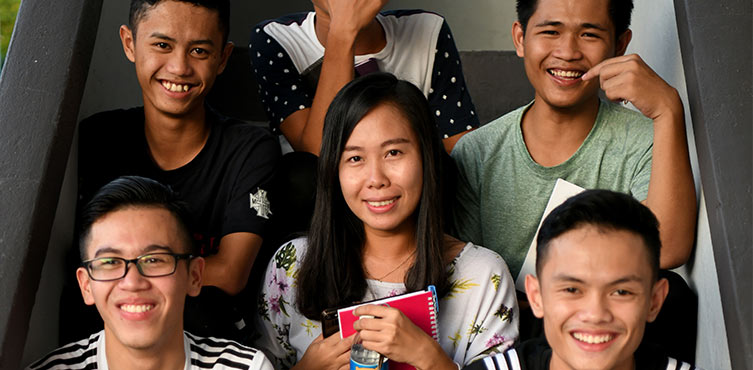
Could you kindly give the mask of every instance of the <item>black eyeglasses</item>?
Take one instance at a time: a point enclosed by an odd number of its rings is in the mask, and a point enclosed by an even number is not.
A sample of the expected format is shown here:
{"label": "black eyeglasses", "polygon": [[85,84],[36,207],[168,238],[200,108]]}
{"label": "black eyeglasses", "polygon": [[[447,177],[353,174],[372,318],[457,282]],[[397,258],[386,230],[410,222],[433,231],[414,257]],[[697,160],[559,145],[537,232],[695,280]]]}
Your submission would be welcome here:
{"label": "black eyeglasses", "polygon": [[158,277],[170,275],[176,272],[178,261],[182,259],[190,260],[194,256],[190,254],[160,253],[152,253],[143,255],[133,259],[126,259],[118,257],[102,257],[89,260],[82,262],[92,280],[99,281],[111,281],[120,279],[126,276],[128,269],[128,265],[131,263],[135,264],[139,273],[143,276],[148,277]]}

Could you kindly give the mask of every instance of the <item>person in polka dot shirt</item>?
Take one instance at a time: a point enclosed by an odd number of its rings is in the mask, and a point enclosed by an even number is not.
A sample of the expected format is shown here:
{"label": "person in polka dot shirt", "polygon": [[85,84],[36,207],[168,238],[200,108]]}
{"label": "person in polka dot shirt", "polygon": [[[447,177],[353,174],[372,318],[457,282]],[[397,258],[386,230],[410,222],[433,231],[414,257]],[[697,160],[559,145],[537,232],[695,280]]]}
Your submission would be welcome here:
{"label": "person in polka dot shirt", "polygon": [[437,14],[420,10],[380,11],[388,0],[312,0],[315,11],[293,14],[262,22],[253,28],[249,47],[254,72],[259,85],[259,92],[273,131],[283,134],[294,150],[319,154],[324,117],[331,101],[340,89],[355,77],[375,71],[389,72],[418,86],[428,99],[448,153],[463,134],[480,125],[463,76],[460,58],[449,27],[443,17]]}

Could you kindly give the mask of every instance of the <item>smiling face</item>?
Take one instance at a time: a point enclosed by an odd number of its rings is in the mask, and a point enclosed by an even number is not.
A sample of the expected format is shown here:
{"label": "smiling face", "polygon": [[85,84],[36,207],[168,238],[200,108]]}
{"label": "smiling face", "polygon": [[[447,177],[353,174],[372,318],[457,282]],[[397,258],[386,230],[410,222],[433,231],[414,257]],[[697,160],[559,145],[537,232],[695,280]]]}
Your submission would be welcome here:
{"label": "smiling face", "polygon": [[355,127],[345,145],[339,164],[339,178],[343,196],[350,209],[363,223],[366,231],[394,232],[413,229],[413,215],[421,197],[423,183],[421,151],[417,137],[406,118],[391,104],[381,104],[369,112]]}
{"label": "smiling face", "polygon": [[566,232],[551,241],[538,279],[530,275],[526,279],[526,289],[534,314],[543,319],[546,338],[553,349],[550,369],[633,369],[633,355],[642,339],[646,322],[654,320],[660,309],[669,288],[664,278],[654,284],[647,250],[638,234],[622,230],[607,230],[588,225]]}
{"label": "smiling face", "polygon": [[149,111],[154,110],[168,116],[179,117],[198,112],[203,112],[204,98],[209,91],[219,73],[223,71],[232,48],[232,44],[223,44],[223,34],[218,24],[218,12],[188,3],[176,1],[162,1],[150,9],[141,17],[134,33],[126,26],[121,26],[120,34],[126,56],[135,64],[136,72],[142,91],[145,109]]}
{"label": "smiling face", "polygon": [[599,85],[598,78],[583,82],[580,77],[591,68],[607,58],[623,55],[631,36],[629,29],[616,40],[615,35],[615,28],[608,14],[609,0],[539,0],[536,9],[528,21],[526,31],[518,21],[513,26],[512,33],[517,55],[524,58],[524,65],[528,79],[536,91],[535,103],[541,102],[555,109],[563,109],[578,108],[585,104],[596,104]]}
{"label": "smiling face", "polygon": [[[203,261],[200,257],[189,261],[179,260],[175,274],[159,277],[143,277],[132,263],[128,265],[128,272],[124,278],[112,281],[92,281],[84,267],[77,269],[77,278],[85,303],[96,306],[104,322],[107,343],[121,349],[153,351],[168,348],[178,342],[182,347],[183,309],[186,295],[197,296],[200,290]],[[105,215],[92,225],[86,245],[86,259],[101,257],[119,257],[130,259],[152,252],[188,253],[189,248],[181,237],[176,219],[170,212],[162,208],[150,207],[128,207]]]}

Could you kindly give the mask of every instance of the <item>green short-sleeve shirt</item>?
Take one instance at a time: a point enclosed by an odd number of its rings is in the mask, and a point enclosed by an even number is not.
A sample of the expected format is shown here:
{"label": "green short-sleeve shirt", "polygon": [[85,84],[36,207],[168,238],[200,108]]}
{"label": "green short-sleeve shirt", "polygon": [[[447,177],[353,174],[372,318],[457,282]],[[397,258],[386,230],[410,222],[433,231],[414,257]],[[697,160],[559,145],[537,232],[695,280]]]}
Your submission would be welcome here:
{"label": "green short-sleeve shirt", "polygon": [[517,109],[462,137],[452,151],[452,156],[457,163],[461,177],[454,209],[454,232],[462,239],[494,250],[504,258],[510,268],[513,278],[517,277],[557,178],[561,178],[587,189],[607,189],[629,194],[641,201],[647,197],[651,168],[653,140],[653,122],[638,112],[602,100],[593,128],[578,150],[566,161],[554,167],[542,167],[532,159],[525,145],[521,129],[521,118],[531,104]]}

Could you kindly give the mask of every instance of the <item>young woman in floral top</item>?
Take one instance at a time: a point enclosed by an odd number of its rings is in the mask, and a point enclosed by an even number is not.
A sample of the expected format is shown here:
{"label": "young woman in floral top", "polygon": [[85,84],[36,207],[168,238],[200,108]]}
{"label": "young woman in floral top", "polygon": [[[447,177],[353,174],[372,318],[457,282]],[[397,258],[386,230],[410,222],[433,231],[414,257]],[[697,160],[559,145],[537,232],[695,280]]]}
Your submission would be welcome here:
{"label": "young woman in floral top", "polygon": [[255,344],[266,352],[279,368],[312,369],[347,369],[352,337],[341,339],[339,333],[326,338],[321,334],[320,313],[326,309],[422,289],[431,284],[436,286],[440,296],[438,321],[439,343],[394,308],[371,305],[362,306],[355,311],[356,315],[371,315],[377,318],[359,320],[353,327],[360,332],[365,347],[382,353],[392,361],[408,363],[419,369],[455,369],[491,352],[505,350],[517,337],[518,310],[512,278],[502,258],[490,250],[459,241],[443,233],[442,145],[425,98],[415,86],[385,73],[376,73],[354,80],[337,95],[326,115],[319,170],[315,211],[308,237],[294,240],[282,246],[269,263],[259,304],[259,315],[262,338]]}

